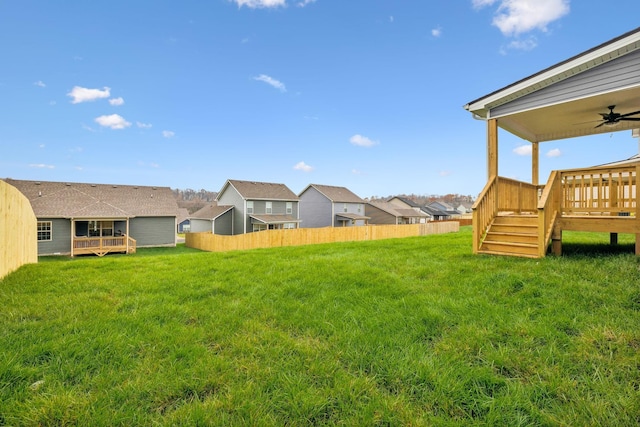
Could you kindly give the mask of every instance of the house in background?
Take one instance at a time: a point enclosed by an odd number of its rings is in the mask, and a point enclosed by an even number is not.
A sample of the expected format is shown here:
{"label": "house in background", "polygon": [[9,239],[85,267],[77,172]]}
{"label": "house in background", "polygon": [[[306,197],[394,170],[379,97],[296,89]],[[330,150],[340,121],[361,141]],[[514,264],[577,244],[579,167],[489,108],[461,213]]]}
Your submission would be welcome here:
{"label": "house in background", "polygon": [[448,213],[434,207],[428,205],[423,207],[422,206],[422,210],[427,213],[431,217],[433,221],[440,221],[447,220],[451,219],[451,215]]}
{"label": "house in background", "polygon": [[369,223],[378,225],[389,224],[411,224],[426,223],[429,217],[428,214],[421,211],[417,211],[412,208],[401,208],[389,202],[379,201],[371,201],[366,204],[365,209],[366,214],[370,219]]}
{"label": "house in background", "polygon": [[455,209],[463,215],[472,213],[472,209],[473,203],[465,202],[461,202]]}
{"label": "house in background", "polygon": [[134,252],[138,247],[176,246],[176,219],[178,207],[170,187],[159,187],[35,181],[7,179],[5,181],[16,188],[29,199],[37,220],[38,255],[66,255],[95,254],[101,256],[110,252]]}
{"label": "house in background", "polygon": [[177,216],[177,233],[185,233],[190,231],[190,224],[189,213],[186,208],[179,208]]}
{"label": "house in background", "polygon": [[299,203],[301,226],[305,228],[332,227],[358,226],[366,225],[369,218],[364,214],[365,210],[365,202],[358,196],[344,187],[310,184],[299,195]]}
{"label": "house in background", "polygon": [[404,197],[398,196],[390,198],[388,202],[400,209],[412,209],[418,212],[426,213],[427,217],[421,219],[421,222],[426,222],[433,219],[432,213],[424,209],[424,207],[409,199]]}
{"label": "house in background", "polygon": [[195,212],[189,217],[191,226],[191,232],[209,232],[220,235],[233,235],[233,224],[234,206],[221,206],[214,202],[202,208]]}
{"label": "house in background", "polygon": [[233,220],[232,231],[234,235],[270,229],[291,229],[298,228],[300,222],[299,217],[299,199],[285,184],[235,180],[227,180],[218,194],[216,200],[219,205],[233,206]]}
{"label": "house in background", "polygon": [[457,209],[445,202],[441,201],[435,201],[426,205],[426,207],[437,210],[446,214],[447,218],[442,219],[450,219],[457,216],[462,215]]}

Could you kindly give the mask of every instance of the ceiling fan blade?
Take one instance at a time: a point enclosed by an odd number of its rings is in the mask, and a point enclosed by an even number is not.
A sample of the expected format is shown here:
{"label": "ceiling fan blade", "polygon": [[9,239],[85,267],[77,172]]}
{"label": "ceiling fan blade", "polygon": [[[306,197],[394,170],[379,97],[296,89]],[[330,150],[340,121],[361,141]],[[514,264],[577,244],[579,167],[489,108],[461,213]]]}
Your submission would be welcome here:
{"label": "ceiling fan blade", "polygon": [[632,118],[629,117],[625,118],[619,118],[618,121],[640,121],[640,118]]}
{"label": "ceiling fan blade", "polygon": [[604,125],[606,122],[603,122],[598,125],[594,127],[597,128],[598,128]]}
{"label": "ceiling fan blade", "polygon": [[620,115],[619,117],[622,118],[638,114],[640,113],[640,111],[635,111],[637,112],[633,112]]}

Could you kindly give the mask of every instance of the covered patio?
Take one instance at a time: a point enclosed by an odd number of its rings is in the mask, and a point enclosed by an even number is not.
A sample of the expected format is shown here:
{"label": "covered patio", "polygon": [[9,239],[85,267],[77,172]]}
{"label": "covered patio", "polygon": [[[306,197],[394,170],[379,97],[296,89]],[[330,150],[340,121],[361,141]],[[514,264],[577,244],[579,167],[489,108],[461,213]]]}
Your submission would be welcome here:
{"label": "covered patio", "polygon": [[[631,133],[640,126],[640,27],[623,35],[465,105],[474,118],[487,121],[487,182],[473,207],[473,252],[531,257],[545,257],[550,244],[554,254],[561,254],[563,230],[604,232],[611,233],[611,243],[617,242],[617,233],[631,233],[636,235],[635,253],[640,256],[640,221],[637,182],[640,171],[640,158],[594,167],[552,171],[545,185],[539,183],[539,146],[542,142],[606,133],[625,131]],[[498,129],[503,129],[531,143],[531,183],[523,182],[500,176],[498,170]]]}

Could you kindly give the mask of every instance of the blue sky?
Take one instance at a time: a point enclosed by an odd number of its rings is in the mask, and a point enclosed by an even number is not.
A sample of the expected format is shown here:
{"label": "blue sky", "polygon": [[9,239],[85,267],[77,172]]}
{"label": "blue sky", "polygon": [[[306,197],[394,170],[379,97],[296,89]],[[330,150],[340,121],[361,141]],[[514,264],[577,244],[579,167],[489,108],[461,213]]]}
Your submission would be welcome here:
{"label": "blue sky", "polygon": [[[297,193],[310,183],[345,186],[362,197],[402,194],[479,194],[486,180],[485,123],[474,120],[463,108],[464,104],[638,27],[639,0],[620,0],[611,5],[593,0],[305,0],[115,1],[108,2],[23,0],[0,2],[0,178],[165,186],[219,191],[227,178],[284,183]],[[638,153],[638,142],[627,131],[610,134],[541,144],[541,181],[545,181],[550,170],[594,165],[625,158]],[[529,144],[501,130],[500,137],[500,175],[530,181],[530,156],[519,147]]]}

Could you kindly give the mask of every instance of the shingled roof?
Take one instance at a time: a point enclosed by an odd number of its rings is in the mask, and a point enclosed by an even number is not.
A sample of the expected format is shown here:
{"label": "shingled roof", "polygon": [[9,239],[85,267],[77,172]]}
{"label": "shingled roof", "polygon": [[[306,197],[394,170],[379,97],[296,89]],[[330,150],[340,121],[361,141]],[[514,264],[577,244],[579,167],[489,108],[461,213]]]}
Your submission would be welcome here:
{"label": "shingled roof", "polygon": [[299,194],[301,194],[308,190],[308,189],[312,187],[329,199],[331,201],[335,203],[364,203],[364,201],[358,196],[346,188],[344,187],[324,185],[310,184]]}
{"label": "shingled roof", "polygon": [[196,219],[207,219],[209,220],[214,219],[233,208],[233,206],[218,205],[214,201],[214,203],[208,205],[200,209],[192,214],[189,218]]}
{"label": "shingled roof", "polygon": [[233,186],[240,195],[246,200],[268,200],[291,201],[298,201],[298,198],[285,184],[250,181],[232,180],[228,180],[218,194],[222,194],[228,185]]}
{"label": "shingled roof", "polygon": [[177,216],[178,207],[170,187],[160,187],[100,184],[36,181],[5,179],[6,182],[15,187],[28,198],[37,217],[42,218],[123,218],[141,216]]}

